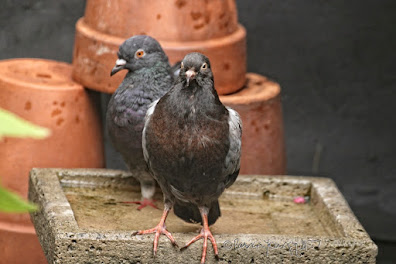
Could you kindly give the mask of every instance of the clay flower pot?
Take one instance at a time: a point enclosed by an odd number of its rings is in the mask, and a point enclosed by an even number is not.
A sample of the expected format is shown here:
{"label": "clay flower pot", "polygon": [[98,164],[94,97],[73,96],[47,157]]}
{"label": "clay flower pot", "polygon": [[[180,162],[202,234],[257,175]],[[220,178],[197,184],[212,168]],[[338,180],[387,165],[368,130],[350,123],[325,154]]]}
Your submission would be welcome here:
{"label": "clay flower pot", "polygon": [[162,1],[152,0],[143,1],[133,0],[88,0],[86,5],[85,16],[77,22],[74,52],[73,57],[73,78],[87,87],[103,92],[112,93],[116,89],[123,78],[122,74],[110,78],[109,74],[114,64],[119,45],[126,39],[134,35],[141,34],[151,35],[159,41],[167,54],[172,64],[179,61],[188,53],[195,51],[202,52],[210,58],[215,78],[215,84],[219,94],[230,94],[240,89],[245,84],[246,62],[246,33],[244,28],[238,24],[235,0],[215,0],[198,2],[190,0]]}
{"label": "clay flower pot", "polygon": [[[27,198],[29,170],[33,167],[62,167],[66,168],[83,167],[104,167],[104,156],[100,116],[97,101],[99,95],[86,90],[82,86],[71,79],[72,66],[65,63],[38,59],[13,59],[0,61],[0,107],[12,112],[33,123],[50,129],[52,133],[49,137],[43,140],[7,138],[0,142],[0,176],[2,185]],[[45,259],[28,214],[0,214],[0,263],[45,263]]]}
{"label": "clay flower pot", "polygon": [[245,87],[235,94],[219,96],[222,103],[235,109],[240,115],[243,123],[242,144],[241,167],[240,174],[250,174],[281,175],[286,173],[286,158],[284,140],[283,122],[280,95],[280,86],[276,83],[269,80],[265,77],[254,73],[248,73],[246,76],[247,81]]}

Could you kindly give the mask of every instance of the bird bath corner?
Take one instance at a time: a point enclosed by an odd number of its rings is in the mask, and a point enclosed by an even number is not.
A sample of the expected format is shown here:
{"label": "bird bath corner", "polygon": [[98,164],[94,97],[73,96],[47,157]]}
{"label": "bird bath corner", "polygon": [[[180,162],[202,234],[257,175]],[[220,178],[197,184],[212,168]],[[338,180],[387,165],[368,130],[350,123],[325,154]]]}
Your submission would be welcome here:
{"label": "bird bath corner", "polygon": [[[211,229],[218,243],[220,261],[215,261],[212,247],[208,247],[207,263],[300,263],[375,263],[377,248],[356,218],[332,180],[325,178],[283,176],[241,175],[233,186],[226,190],[220,199],[222,215]],[[140,190],[137,182],[125,172],[121,171],[101,169],[32,169],[30,177],[29,198],[40,206],[40,210],[30,215],[49,263],[199,263],[201,256],[202,242],[197,242],[182,252],[172,247],[171,243],[163,236],[160,240],[157,255],[154,260],[152,254],[153,235],[132,236],[133,231],[150,228],[158,223],[162,211],[154,208],[145,208],[141,211],[136,211],[137,205],[121,203],[125,201],[140,199]],[[181,247],[198,233],[199,226],[183,222],[171,212],[167,221],[167,227]],[[307,197],[309,202],[302,204],[293,203],[293,198],[298,196]],[[156,196],[157,204],[161,207],[162,195],[158,189]]]}

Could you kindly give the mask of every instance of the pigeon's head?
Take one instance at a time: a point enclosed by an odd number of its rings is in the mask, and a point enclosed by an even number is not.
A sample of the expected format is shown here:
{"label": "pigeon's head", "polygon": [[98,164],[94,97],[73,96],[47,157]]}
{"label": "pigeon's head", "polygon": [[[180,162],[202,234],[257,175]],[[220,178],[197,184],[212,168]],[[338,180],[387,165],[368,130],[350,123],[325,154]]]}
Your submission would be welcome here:
{"label": "pigeon's head", "polygon": [[206,79],[213,79],[213,75],[212,73],[209,59],[204,55],[195,51],[194,53],[190,53],[186,55],[181,63],[180,76],[181,80],[186,82],[187,87],[194,80],[196,80],[198,84],[202,83]]}
{"label": "pigeon's head", "polygon": [[114,67],[111,72],[111,76],[123,69],[127,69],[129,71],[135,71],[144,68],[150,68],[154,66],[159,62],[169,64],[168,59],[159,43],[153,38],[149,36],[145,35],[137,35],[128,39],[120,46],[118,54],[118,58]]}

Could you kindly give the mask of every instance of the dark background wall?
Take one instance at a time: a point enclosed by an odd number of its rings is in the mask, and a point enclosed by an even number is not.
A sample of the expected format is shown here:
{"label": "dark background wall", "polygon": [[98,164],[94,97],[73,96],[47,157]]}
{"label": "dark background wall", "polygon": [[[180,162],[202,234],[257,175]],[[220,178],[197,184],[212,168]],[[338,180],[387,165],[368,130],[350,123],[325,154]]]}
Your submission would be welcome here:
{"label": "dark background wall", "polygon": [[[285,126],[288,166],[288,174],[324,176],[334,179],[360,221],[380,247],[379,263],[391,263],[396,250],[396,142],[394,138],[396,134],[396,70],[394,64],[396,60],[396,2],[391,0],[332,1],[310,0],[293,1],[289,0],[277,1],[237,0],[240,22],[246,27],[248,34],[248,70],[271,77],[281,84]],[[85,2],[80,0],[37,1],[31,0],[18,1],[0,0],[0,59],[19,57],[38,57],[71,62],[74,37],[74,24],[84,13]]]}

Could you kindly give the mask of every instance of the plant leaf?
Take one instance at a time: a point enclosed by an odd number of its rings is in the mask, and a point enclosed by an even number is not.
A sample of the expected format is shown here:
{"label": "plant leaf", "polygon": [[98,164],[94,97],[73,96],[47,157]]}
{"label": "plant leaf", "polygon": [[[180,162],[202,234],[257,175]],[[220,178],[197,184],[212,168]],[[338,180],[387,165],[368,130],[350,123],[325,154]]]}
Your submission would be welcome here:
{"label": "plant leaf", "polygon": [[11,192],[0,186],[0,212],[13,213],[18,213],[31,212],[37,210],[37,206],[34,204],[28,201],[26,201],[21,197],[15,193]]}
{"label": "plant leaf", "polygon": [[28,137],[36,139],[42,139],[50,135],[50,130],[46,128],[35,125],[23,119],[12,113],[0,108],[0,139],[5,136],[10,137],[19,137],[24,138]]}

